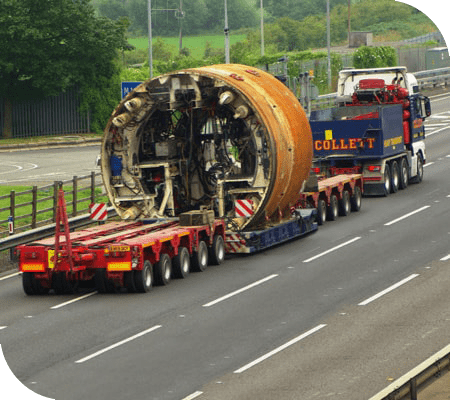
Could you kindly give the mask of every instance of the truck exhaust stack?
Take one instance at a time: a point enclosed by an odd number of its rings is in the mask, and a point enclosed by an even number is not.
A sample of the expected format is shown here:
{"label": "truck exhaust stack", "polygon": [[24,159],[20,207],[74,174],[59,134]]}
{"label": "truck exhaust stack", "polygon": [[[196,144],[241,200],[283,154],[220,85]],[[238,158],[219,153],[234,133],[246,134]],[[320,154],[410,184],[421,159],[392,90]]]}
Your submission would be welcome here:
{"label": "truck exhaust stack", "polygon": [[[297,203],[303,183],[308,177],[312,158],[312,134],[307,118],[299,102],[288,88],[270,74],[242,65],[227,64],[177,71],[144,82],[120,102],[107,124],[101,150],[101,166],[104,185],[111,202],[122,219],[175,217],[185,212],[203,209],[213,210],[216,218],[229,218],[229,228],[236,230],[253,229],[271,220],[290,215],[290,207]],[[235,211],[237,203],[245,203],[247,214],[243,216]]]}

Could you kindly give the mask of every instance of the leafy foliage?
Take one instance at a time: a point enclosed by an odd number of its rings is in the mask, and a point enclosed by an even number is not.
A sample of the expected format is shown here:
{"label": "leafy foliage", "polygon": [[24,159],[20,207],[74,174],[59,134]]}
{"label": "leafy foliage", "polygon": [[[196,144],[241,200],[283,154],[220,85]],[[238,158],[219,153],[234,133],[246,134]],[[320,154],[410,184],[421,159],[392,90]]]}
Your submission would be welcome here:
{"label": "leafy foliage", "polygon": [[371,68],[382,67],[395,66],[397,63],[397,57],[395,49],[391,47],[385,46],[377,47],[373,47],[361,46],[353,55],[353,63],[355,68]]}
{"label": "leafy foliage", "polygon": [[80,88],[82,95],[82,109],[90,112],[91,124],[95,130],[102,131],[106,120],[118,99],[111,95],[113,86],[118,85],[119,67],[115,60],[119,49],[126,48],[125,32],[128,24],[123,20],[113,21],[104,17],[96,17],[89,0],[2,0],[0,11],[0,89],[6,98],[39,98],[58,94],[67,89],[75,86]]}

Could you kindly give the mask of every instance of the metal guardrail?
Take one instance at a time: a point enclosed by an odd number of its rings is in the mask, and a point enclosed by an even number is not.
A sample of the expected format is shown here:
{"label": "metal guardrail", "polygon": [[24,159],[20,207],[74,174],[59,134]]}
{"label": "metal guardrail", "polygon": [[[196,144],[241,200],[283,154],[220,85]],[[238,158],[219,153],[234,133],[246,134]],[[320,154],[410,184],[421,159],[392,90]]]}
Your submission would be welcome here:
{"label": "metal guardrail", "polygon": [[[450,81],[450,68],[442,68],[438,69],[416,72],[414,74],[418,82],[420,90],[442,86],[446,87]],[[335,105],[336,101],[337,93],[330,93],[332,94],[320,95],[317,99],[312,101],[312,109],[318,109],[326,107],[331,107]]]}
{"label": "metal guardrail", "polygon": [[368,400],[418,400],[418,389],[433,380],[436,374],[438,374],[450,365],[450,344],[429,358],[409,372],[401,377],[377,394]]}
{"label": "metal guardrail", "polygon": [[[4,251],[19,245],[28,243],[51,236],[55,231],[56,224],[54,223],[48,225],[17,234],[14,234],[6,238],[0,239],[0,251]],[[98,221],[94,221],[90,218],[90,214],[85,214],[73,218],[69,218],[69,225],[71,230],[83,227],[94,223],[98,223]],[[108,219],[118,215],[113,207],[108,207]]]}

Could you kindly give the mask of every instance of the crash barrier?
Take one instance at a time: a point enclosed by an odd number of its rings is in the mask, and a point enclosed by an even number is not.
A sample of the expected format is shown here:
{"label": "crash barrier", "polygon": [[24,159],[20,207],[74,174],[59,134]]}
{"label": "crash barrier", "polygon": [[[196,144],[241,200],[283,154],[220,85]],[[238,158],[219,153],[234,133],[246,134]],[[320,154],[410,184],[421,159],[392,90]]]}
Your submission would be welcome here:
{"label": "crash barrier", "polygon": [[445,371],[448,372],[450,361],[450,344],[429,358],[412,370],[394,382],[377,394],[368,400],[422,400],[419,392],[420,388],[426,386],[439,377],[439,375]]}
{"label": "crash barrier", "polygon": [[[6,195],[0,196],[0,202],[4,204],[9,202],[9,205],[0,208],[0,215],[7,218],[0,220],[1,236],[5,236],[26,231],[51,224],[56,221],[57,196],[60,187],[66,192],[66,203],[69,217],[74,217],[89,212],[89,206],[96,201],[100,194],[95,189],[102,186],[101,180],[95,178],[100,177],[100,173],[91,172],[91,174],[79,177],[75,176],[70,180],[60,181],[56,181],[52,184],[44,186],[34,186],[30,189],[25,191],[19,192],[12,191]],[[22,199],[31,200],[20,203],[17,201],[25,201]],[[52,206],[48,207],[50,201]]]}

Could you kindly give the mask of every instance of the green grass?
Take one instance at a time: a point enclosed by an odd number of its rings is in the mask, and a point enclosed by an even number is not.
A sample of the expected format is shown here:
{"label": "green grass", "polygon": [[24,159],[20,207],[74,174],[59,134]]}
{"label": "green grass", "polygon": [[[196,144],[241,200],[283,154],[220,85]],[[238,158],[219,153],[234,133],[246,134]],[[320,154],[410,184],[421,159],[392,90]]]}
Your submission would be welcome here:
{"label": "green grass", "polygon": [[[183,48],[188,48],[193,58],[201,59],[203,56],[207,42],[209,42],[212,48],[218,48],[216,49],[224,48],[224,35],[205,35],[201,36],[188,36],[183,38]],[[138,49],[144,50],[148,49],[148,37],[139,37],[137,38],[129,38],[127,41]],[[161,39],[167,44],[173,47],[174,51],[177,51],[179,44],[179,37],[165,37]],[[247,38],[245,34],[235,34],[237,35],[230,34],[230,43],[231,45]],[[153,38],[153,42],[157,39]]]}
{"label": "green grass", "polygon": [[[27,205],[21,206],[21,204],[32,202],[32,193],[20,194],[18,193],[31,190],[33,186],[0,186],[0,196],[9,195],[12,191],[16,191],[15,202],[15,215],[16,217],[15,226],[19,227],[31,224],[31,219],[32,205]],[[37,211],[47,209],[53,207],[53,187],[46,189],[38,189],[37,194]],[[90,188],[85,189],[80,189],[77,193],[77,200],[88,199],[83,201],[77,202],[77,210],[78,214],[83,214],[88,212],[90,202]],[[73,199],[72,192],[70,187],[65,187],[65,198],[67,206],[67,213],[70,218],[74,206],[70,204]],[[37,222],[53,219],[53,211],[47,211],[36,215]],[[95,188],[95,203],[108,202],[107,196],[101,196],[102,188]],[[0,208],[10,207],[10,197],[4,199],[0,199]],[[2,211],[0,214],[0,221],[7,220],[10,214],[10,211]],[[0,231],[8,231],[8,223],[5,222],[0,224]],[[23,218],[17,218],[23,216]]]}

